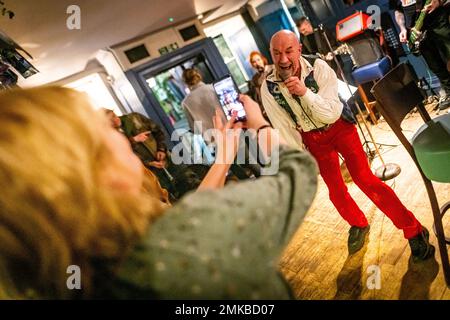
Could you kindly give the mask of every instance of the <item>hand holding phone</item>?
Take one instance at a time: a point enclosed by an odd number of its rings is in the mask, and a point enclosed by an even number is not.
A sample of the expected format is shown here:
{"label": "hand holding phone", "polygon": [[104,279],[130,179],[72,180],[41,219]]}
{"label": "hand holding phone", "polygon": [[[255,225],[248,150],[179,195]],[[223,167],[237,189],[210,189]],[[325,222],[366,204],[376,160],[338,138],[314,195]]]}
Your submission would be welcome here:
{"label": "hand holding phone", "polygon": [[215,131],[214,140],[216,144],[216,163],[227,164],[232,164],[236,156],[238,150],[240,134],[243,126],[242,122],[236,122],[236,113],[233,113],[232,117],[224,124],[223,116],[220,115],[221,111],[217,108],[213,122]]}
{"label": "hand holding phone", "polygon": [[246,95],[241,94],[239,97],[239,101],[243,104],[246,112],[246,117],[245,128],[252,129],[256,130],[262,127],[262,126],[269,125],[268,121],[265,119],[257,102],[256,102],[250,97]]}
{"label": "hand holding phone", "polygon": [[227,76],[213,83],[213,86],[223,111],[225,114],[228,121],[232,118],[233,112],[236,112],[236,122],[242,121],[246,121],[246,115],[244,107],[239,100],[239,91],[231,76]]}

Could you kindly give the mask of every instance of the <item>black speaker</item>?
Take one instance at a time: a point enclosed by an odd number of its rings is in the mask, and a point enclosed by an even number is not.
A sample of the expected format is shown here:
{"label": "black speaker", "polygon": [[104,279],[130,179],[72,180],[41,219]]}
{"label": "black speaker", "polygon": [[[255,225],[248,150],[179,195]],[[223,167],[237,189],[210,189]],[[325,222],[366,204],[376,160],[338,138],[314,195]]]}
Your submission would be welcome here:
{"label": "black speaker", "polygon": [[360,67],[376,62],[384,57],[383,51],[379,42],[379,38],[375,34],[375,32],[367,31],[362,34],[358,35],[347,42],[348,46],[349,46],[352,59],[356,67]]}

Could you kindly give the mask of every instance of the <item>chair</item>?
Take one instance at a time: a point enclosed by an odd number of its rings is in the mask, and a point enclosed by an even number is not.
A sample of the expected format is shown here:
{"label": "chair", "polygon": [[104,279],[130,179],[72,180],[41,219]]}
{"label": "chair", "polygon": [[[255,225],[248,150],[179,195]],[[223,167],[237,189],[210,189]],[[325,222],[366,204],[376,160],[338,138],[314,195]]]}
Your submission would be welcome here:
{"label": "chair", "polygon": [[[450,242],[445,236],[442,221],[442,217],[450,207],[450,201],[440,209],[431,180],[442,182],[450,182],[450,114],[431,119],[423,104],[425,97],[422,91],[417,86],[418,81],[414,71],[409,63],[404,63],[397,66],[389,72],[374,85],[371,90],[378,103],[378,109],[414,161],[424,182],[431,205],[434,221],[433,228],[437,237],[444,275],[447,286],[450,287],[450,267],[447,246]],[[425,123],[414,135],[411,143],[402,132],[401,124],[407,114],[416,107]]]}

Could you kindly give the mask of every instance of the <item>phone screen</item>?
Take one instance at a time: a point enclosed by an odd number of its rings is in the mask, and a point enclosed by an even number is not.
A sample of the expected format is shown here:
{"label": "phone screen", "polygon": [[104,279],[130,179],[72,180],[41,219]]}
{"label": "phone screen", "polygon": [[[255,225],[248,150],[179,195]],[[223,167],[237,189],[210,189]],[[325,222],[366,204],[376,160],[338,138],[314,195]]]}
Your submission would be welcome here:
{"label": "phone screen", "polygon": [[237,116],[236,121],[246,121],[246,115],[245,110],[242,104],[239,100],[239,93],[237,88],[231,76],[229,76],[216,82],[213,85],[221,106],[228,120],[231,118],[233,111],[237,111]]}

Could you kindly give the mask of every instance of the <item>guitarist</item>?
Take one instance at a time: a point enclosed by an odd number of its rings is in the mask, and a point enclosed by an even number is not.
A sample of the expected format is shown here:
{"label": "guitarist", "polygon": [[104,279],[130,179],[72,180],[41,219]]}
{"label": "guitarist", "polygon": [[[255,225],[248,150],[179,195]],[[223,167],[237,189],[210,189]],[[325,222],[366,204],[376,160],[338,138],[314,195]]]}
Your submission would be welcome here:
{"label": "guitarist", "polygon": [[422,41],[419,49],[429,67],[436,75],[439,78],[444,95],[442,95],[439,104],[439,109],[443,110],[450,107],[450,74],[446,66],[450,60],[450,32],[449,15],[450,5],[446,4],[450,1],[440,0],[391,0],[390,5],[391,9],[395,10],[395,19],[400,28],[399,38],[401,43],[407,43],[411,29],[415,27],[416,21],[422,10],[426,13],[425,19],[422,27],[421,32],[426,32],[426,36]]}
{"label": "guitarist", "polygon": [[[302,45],[302,52],[307,55],[319,55],[322,59],[326,61],[331,68],[339,75],[338,68],[335,62],[324,37],[318,29],[319,28],[314,28],[309,18],[304,16],[296,21],[296,26],[301,36],[300,41]],[[339,45],[332,31],[326,27],[324,27],[324,31],[328,38],[333,49],[337,49]],[[338,55],[337,58],[341,65],[343,64],[341,59]]]}

